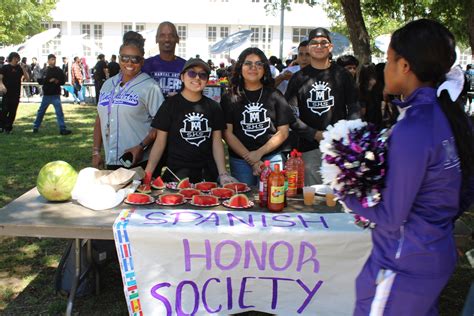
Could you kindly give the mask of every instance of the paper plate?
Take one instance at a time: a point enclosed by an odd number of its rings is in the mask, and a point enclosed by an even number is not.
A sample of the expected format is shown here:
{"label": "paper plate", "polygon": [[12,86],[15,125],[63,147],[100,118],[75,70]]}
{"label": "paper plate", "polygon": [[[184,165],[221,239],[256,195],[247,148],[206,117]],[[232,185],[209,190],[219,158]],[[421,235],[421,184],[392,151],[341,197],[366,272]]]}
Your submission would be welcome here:
{"label": "paper plate", "polygon": [[239,207],[233,206],[232,207],[229,203],[230,199],[226,199],[228,200],[223,201],[223,203],[222,203],[225,207],[235,209],[245,209],[252,208],[254,206],[254,202],[250,201],[249,200],[249,205],[244,207],[238,206]]}
{"label": "paper plate", "polygon": [[214,204],[208,205],[196,204],[192,202],[192,200],[188,202],[191,205],[198,207],[214,207],[220,205],[220,202],[218,202]]}
{"label": "paper plate", "polygon": [[124,203],[131,205],[149,205],[155,202],[155,199],[154,198],[150,196],[150,198],[149,202],[141,203],[131,202],[126,199],[125,198]]}
{"label": "paper plate", "polygon": [[186,203],[186,201],[184,200],[180,203],[175,204],[169,203],[161,203],[159,199],[156,199],[156,204],[163,206],[178,206],[182,205]]}

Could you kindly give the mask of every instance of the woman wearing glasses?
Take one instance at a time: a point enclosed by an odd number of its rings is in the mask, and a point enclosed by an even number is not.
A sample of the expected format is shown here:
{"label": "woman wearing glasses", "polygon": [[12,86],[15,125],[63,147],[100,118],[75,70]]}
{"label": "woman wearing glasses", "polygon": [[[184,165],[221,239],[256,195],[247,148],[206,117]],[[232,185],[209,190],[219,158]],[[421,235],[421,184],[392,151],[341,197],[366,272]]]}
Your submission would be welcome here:
{"label": "woman wearing glasses", "polygon": [[281,153],[281,146],[288,136],[290,123],[295,120],[291,109],[282,94],[274,88],[274,81],[271,75],[269,64],[265,55],[260,49],[252,47],[246,49],[241,53],[235,66],[231,81],[230,91],[222,99],[221,103],[225,116],[227,127],[224,133],[224,137],[229,147],[229,161],[232,175],[242,182],[252,185],[257,185],[257,177],[260,173],[262,161],[269,159],[272,165],[279,164],[281,168],[283,161]]}
{"label": "woman wearing glasses", "polygon": [[141,72],[144,61],[144,39],[139,33],[131,31],[124,35],[119,57],[120,73],[106,81],[101,90],[97,108],[98,112],[94,128],[94,137],[92,157],[92,165],[97,168],[101,167],[103,161],[100,151],[103,144],[104,150],[106,167],[113,170],[123,166],[128,167],[139,165],[145,167],[148,156],[144,149],[153,142],[156,133],[150,126],[153,119],[164,99],[160,89],[156,82],[148,75]]}
{"label": "woman wearing glasses", "polygon": [[[146,169],[145,186],[147,186],[167,144],[169,144],[166,165],[180,179],[190,177],[190,182],[195,183],[203,181],[215,181],[219,179],[221,185],[235,180],[227,175],[225,167],[224,150],[222,140],[222,132],[225,128],[223,113],[218,104],[202,94],[207,82],[211,71],[208,64],[198,58],[192,58],[186,62],[180,75],[183,85],[180,93],[170,97],[163,103],[152,123],[152,127],[156,128],[157,134]],[[174,181],[169,172],[164,175],[164,181]]]}

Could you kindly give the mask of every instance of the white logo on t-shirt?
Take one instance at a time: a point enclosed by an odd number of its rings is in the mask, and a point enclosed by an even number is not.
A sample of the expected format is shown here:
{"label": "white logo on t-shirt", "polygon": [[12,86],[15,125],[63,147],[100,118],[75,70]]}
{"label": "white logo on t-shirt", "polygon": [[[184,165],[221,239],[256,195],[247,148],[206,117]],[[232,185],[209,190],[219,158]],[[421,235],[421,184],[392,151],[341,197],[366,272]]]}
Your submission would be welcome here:
{"label": "white logo on t-shirt", "polygon": [[193,145],[198,146],[208,138],[210,138],[212,130],[208,125],[208,119],[204,118],[204,114],[194,113],[195,112],[184,115],[187,117],[183,121],[183,126],[180,130],[181,137],[189,143]]}
{"label": "white logo on t-shirt", "polygon": [[307,105],[310,110],[314,113],[320,116],[324,113],[328,111],[334,104],[334,98],[331,94],[331,89],[326,82],[322,82],[318,81],[313,84],[313,89],[309,90],[310,95],[307,101]]}
{"label": "white logo on t-shirt", "polygon": [[243,115],[243,120],[240,122],[242,127],[243,132],[248,136],[252,137],[255,139],[260,136],[263,135],[270,126],[270,119],[267,115],[267,109],[263,108],[263,104],[259,103],[252,102],[245,106],[246,110],[242,113]]}

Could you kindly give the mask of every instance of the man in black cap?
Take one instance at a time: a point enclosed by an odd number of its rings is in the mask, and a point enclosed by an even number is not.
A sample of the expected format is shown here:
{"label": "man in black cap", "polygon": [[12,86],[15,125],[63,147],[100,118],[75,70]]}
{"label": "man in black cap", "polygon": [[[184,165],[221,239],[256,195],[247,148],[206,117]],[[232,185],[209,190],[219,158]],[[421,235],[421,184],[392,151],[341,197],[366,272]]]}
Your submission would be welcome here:
{"label": "man in black cap", "polygon": [[34,122],[33,133],[37,133],[47,109],[51,103],[54,107],[58,126],[60,135],[67,135],[72,134],[70,130],[66,129],[66,125],[64,121],[64,116],[60,97],[61,93],[61,85],[64,85],[66,79],[64,73],[60,68],[56,66],[56,56],[53,54],[48,54],[48,66],[44,68],[42,77],[37,82],[43,85],[43,97]]}
{"label": "man in black cap", "polygon": [[96,99],[96,103],[98,103],[101,88],[108,76],[108,68],[106,60],[105,62],[105,58],[104,54],[99,54],[97,57],[98,61],[94,67],[94,72],[93,76],[94,80],[95,90]]}
{"label": "man in black cap", "polygon": [[353,78],[344,68],[331,61],[331,54],[333,47],[331,40],[330,33],[327,29],[319,27],[309,32],[308,45],[311,61],[309,65],[293,75],[289,82],[285,96],[299,117],[300,127],[296,132],[301,135],[311,133],[316,129],[315,139],[311,141],[303,137],[299,139],[298,149],[303,153],[303,159],[305,163],[305,185],[312,185],[322,183],[320,172],[321,158],[319,147],[319,142],[322,138],[322,133],[327,127],[342,119],[356,118],[360,115],[357,100],[357,94]]}

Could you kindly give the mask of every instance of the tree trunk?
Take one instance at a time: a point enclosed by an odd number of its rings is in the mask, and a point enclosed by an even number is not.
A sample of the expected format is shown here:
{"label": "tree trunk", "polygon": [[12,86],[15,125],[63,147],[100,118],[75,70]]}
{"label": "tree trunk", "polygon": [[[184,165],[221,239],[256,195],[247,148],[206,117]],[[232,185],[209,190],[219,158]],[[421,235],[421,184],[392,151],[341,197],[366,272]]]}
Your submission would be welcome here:
{"label": "tree trunk", "polygon": [[370,41],[369,37],[362,14],[360,0],[341,0],[341,3],[349,32],[350,38],[355,56],[358,58],[361,64],[371,62],[371,56]]}
{"label": "tree trunk", "polygon": [[474,14],[472,14],[472,9],[473,11],[474,9],[474,0],[470,0],[470,4],[468,7],[469,11],[467,12],[471,12],[471,14],[469,14],[468,23],[469,44],[471,49],[471,57],[472,61],[470,62],[474,63]]}

